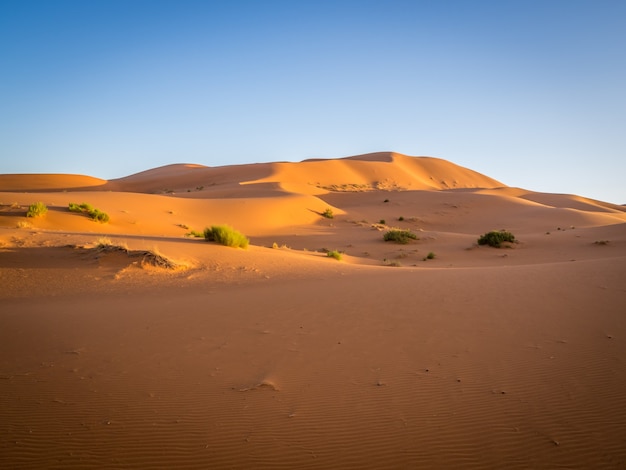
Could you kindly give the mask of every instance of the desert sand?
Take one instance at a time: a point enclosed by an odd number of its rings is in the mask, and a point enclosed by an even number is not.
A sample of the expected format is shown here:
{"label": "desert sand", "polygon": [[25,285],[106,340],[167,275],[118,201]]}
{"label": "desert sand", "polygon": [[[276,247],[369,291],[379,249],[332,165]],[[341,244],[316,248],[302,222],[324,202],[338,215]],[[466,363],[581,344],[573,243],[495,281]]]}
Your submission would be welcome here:
{"label": "desert sand", "polygon": [[[170,165],[111,181],[80,175],[0,175],[0,468],[30,468],[626,468],[626,208],[576,195],[548,194],[512,187],[447,161],[385,152],[331,160],[210,167],[190,164]],[[232,248],[187,235],[215,224],[229,224],[250,238],[248,249]],[[502,228],[512,232],[519,242],[496,248],[476,244],[479,235]],[[110,215],[108,224],[68,210],[70,203],[88,203]],[[382,240],[391,228],[410,229],[419,239],[403,245]],[[27,206],[41,200],[49,209],[42,217],[26,218]],[[329,249],[343,253],[340,261],[326,255]],[[321,216],[329,208],[334,218]]]}

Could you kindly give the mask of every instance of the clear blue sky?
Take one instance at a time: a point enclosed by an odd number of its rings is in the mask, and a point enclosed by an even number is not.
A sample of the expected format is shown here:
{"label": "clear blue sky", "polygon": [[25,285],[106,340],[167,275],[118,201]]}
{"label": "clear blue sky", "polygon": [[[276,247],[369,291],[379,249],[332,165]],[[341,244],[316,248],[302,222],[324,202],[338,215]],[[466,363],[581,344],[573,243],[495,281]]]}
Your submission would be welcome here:
{"label": "clear blue sky", "polygon": [[166,164],[184,162],[213,166],[270,161],[299,161],[310,157],[333,158],[384,150],[440,157],[482,172],[509,185],[540,191],[574,193],[621,204],[626,202],[626,0],[520,0],[308,1],[0,0],[0,173],[79,173],[110,179]]}

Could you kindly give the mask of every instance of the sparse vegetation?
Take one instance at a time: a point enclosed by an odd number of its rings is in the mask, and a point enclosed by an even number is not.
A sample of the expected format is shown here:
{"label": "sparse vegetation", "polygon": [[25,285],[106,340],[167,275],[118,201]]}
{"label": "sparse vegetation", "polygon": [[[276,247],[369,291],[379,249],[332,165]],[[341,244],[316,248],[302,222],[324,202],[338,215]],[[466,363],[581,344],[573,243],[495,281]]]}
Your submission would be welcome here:
{"label": "sparse vegetation", "polygon": [[333,219],[334,217],[334,215],[332,209],[328,208],[323,212],[321,214],[322,216],[329,219]]}
{"label": "sparse vegetation", "polygon": [[478,238],[478,245],[488,245],[493,247],[500,248],[503,242],[507,242],[512,243],[516,243],[516,239],[512,233],[504,230],[499,231],[491,231],[483,235]]}
{"label": "sparse vegetation", "polygon": [[400,262],[396,261],[390,261],[385,259],[386,260],[383,260],[385,266],[396,267],[401,267],[402,265]]}
{"label": "sparse vegetation", "polygon": [[389,242],[389,241],[402,244],[407,244],[412,240],[416,240],[418,239],[417,235],[408,230],[402,230],[394,229],[385,233],[383,237],[385,242]]}
{"label": "sparse vegetation", "polygon": [[32,224],[26,221],[19,221],[17,225],[18,228],[23,229],[27,229],[32,228]]}
{"label": "sparse vegetation", "polygon": [[114,253],[116,252],[125,254],[132,258],[135,257],[141,257],[141,265],[143,268],[147,267],[168,269],[171,270],[178,270],[185,269],[190,266],[186,263],[182,263],[176,262],[166,257],[160,253],[156,247],[152,251],[138,250],[129,250],[128,246],[124,243],[120,244],[115,244],[107,237],[101,237],[96,241],[95,248],[98,252],[109,253]]}
{"label": "sparse vegetation", "polygon": [[609,240],[598,240],[594,242],[595,245],[599,245],[602,246],[607,245],[609,244]]}
{"label": "sparse vegetation", "polygon": [[119,248],[123,250],[127,250],[127,248],[116,245],[114,245],[112,241],[107,237],[100,237],[96,242],[96,248],[99,249],[107,249],[115,247],[115,248]]}
{"label": "sparse vegetation", "polygon": [[401,215],[398,219],[398,221],[404,221],[404,217],[402,216]]}
{"label": "sparse vegetation", "polygon": [[327,257],[330,257],[340,261],[342,260],[342,255],[339,251],[333,250],[327,252]]}
{"label": "sparse vegetation", "polygon": [[87,203],[78,204],[76,203],[69,203],[68,207],[71,212],[85,213],[92,219],[101,223],[106,223],[110,220],[108,214],[99,210],[95,208],[91,205]]}
{"label": "sparse vegetation", "polygon": [[34,218],[42,216],[46,214],[48,210],[47,206],[42,202],[37,202],[35,203],[30,205],[26,214],[27,218],[28,217]]}
{"label": "sparse vegetation", "polygon": [[385,219],[382,219],[378,222],[382,225],[385,225],[386,223]]}
{"label": "sparse vegetation", "polygon": [[217,226],[212,226],[204,230],[204,238],[208,241],[216,242],[226,246],[234,247],[247,248],[250,240],[241,233],[227,225],[219,225]]}
{"label": "sparse vegetation", "polygon": [[389,199],[386,199],[382,202],[387,203],[389,202]]}
{"label": "sparse vegetation", "polygon": [[434,259],[436,255],[435,254],[434,252],[429,252],[424,259],[425,260],[430,260]]}
{"label": "sparse vegetation", "polygon": [[202,238],[206,238],[205,233],[203,232],[199,232],[194,230],[190,230],[189,232],[184,235],[188,237]]}

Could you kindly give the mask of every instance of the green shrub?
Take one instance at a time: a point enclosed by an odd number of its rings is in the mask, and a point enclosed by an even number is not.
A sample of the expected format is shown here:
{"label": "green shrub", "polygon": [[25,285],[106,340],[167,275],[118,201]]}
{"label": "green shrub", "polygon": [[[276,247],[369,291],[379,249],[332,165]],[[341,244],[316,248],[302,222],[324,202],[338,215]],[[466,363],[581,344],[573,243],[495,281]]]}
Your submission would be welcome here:
{"label": "green shrub", "polygon": [[385,233],[383,237],[385,242],[391,241],[396,243],[405,244],[409,243],[410,240],[416,240],[419,238],[415,234],[408,230],[402,230],[394,229]]}
{"label": "green shrub", "polygon": [[86,213],[90,218],[101,223],[107,223],[110,219],[108,214],[99,210],[94,208],[92,205],[85,203],[80,204],[70,202],[68,206],[69,210],[72,212]]}
{"label": "green shrub", "polygon": [[37,217],[42,216],[47,213],[48,209],[46,205],[42,202],[37,202],[35,203],[30,205],[27,212],[26,216],[29,217]]}
{"label": "green shrub", "polygon": [[435,254],[434,252],[430,252],[426,255],[425,260],[427,259],[430,260],[434,259],[436,255]]}
{"label": "green shrub", "polygon": [[82,212],[82,209],[80,205],[76,203],[72,203],[70,202],[68,206],[69,210],[72,212]]}
{"label": "green shrub", "polygon": [[379,223],[382,225],[385,225],[386,223],[385,219],[380,219]]}
{"label": "green shrub", "polygon": [[208,241],[213,241],[226,246],[234,247],[247,248],[249,244],[249,239],[239,232],[227,225],[220,225],[218,226],[212,226],[204,230],[204,238]]}
{"label": "green shrub", "polygon": [[330,257],[335,259],[339,261],[342,259],[342,255],[339,251],[333,250],[327,252],[327,257]]}
{"label": "green shrub", "polygon": [[109,217],[107,213],[95,209],[95,210],[89,213],[90,217],[95,220],[101,223],[106,223],[109,221]]}
{"label": "green shrub", "polygon": [[334,218],[334,216],[333,211],[329,208],[327,208],[321,215],[326,218],[330,219]]}
{"label": "green shrub", "polygon": [[493,247],[500,248],[502,243],[505,242],[515,243],[516,241],[514,235],[510,232],[502,230],[500,231],[491,231],[479,237],[478,242],[479,245],[488,245]]}

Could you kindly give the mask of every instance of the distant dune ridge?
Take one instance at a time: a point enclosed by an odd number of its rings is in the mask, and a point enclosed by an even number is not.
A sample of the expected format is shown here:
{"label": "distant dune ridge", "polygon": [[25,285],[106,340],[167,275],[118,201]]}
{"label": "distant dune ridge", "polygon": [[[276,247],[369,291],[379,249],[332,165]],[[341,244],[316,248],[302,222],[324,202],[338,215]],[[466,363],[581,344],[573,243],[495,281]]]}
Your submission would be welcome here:
{"label": "distant dune ridge", "polygon": [[[336,159],[208,167],[194,164],[167,165],[109,181],[88,176],[51,174],[0,175],[0,468],[626,468],[626,208],[580,195],[551,194],[510,187],[485,175],[440,159],[381,152]],[[251,239],[247,249],[225,247],[193,236],[211,225],[230,225]],[[504,229],[513,233],[517,241],[498,249],[476,244],[480,234]],[[111,217],[101,224],[82,212],[69,211],[69,204],[87,204]],[[406,245],[383,241],[391,229],[413,233]],[[40,217],[25,217],[30,204],[42,201],[49,210]]]}

